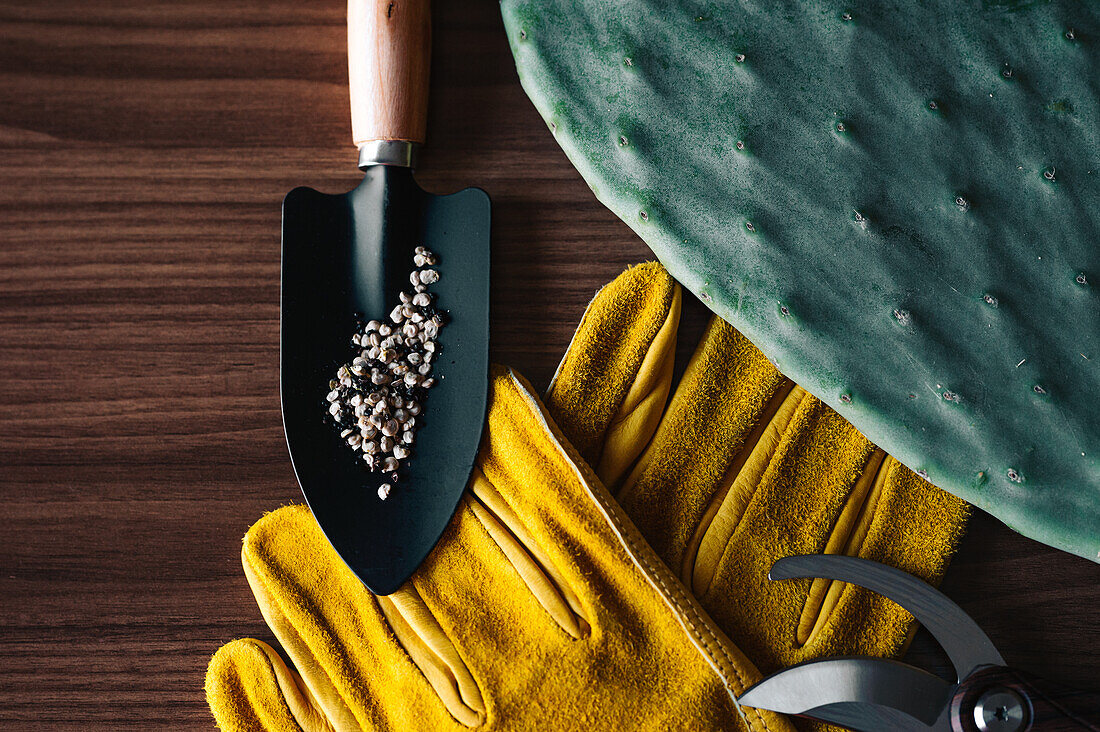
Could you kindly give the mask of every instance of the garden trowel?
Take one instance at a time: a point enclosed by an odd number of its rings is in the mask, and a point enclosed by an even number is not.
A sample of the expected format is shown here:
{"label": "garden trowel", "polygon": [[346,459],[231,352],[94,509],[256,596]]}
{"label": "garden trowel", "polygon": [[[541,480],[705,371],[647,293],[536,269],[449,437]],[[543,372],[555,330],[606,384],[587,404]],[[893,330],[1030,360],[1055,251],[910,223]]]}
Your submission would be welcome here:
{"label": "garden trowel", "polygon": [[[430,43],[429,0],[350,0],[348,6],[348,56],[353,135],[364,180],[351,192],[331,196],[303,186],[290,191],[283,202],[281,326],[281,392],[284,427],[296,475],[313,514],[337,552],[372,592],[392,594],[419,566],[447,526],[470,476],[484,422],[487,395],[490,201],[484,191],[473,187],[445,197],[421,191],[412,174],[418,147],[425,139]],[[349,448],[329,418],[325,396],[337,367],[355,357],[350,342],[360,318],[384,320],[406,290],[418,245],[435,252],[440,279],[431,289],[449,321],[439,334],[434,387],[424,401],[413,456],[403,465],[400,482],[383,501],[377,489],[391,478],[369,471]]]}

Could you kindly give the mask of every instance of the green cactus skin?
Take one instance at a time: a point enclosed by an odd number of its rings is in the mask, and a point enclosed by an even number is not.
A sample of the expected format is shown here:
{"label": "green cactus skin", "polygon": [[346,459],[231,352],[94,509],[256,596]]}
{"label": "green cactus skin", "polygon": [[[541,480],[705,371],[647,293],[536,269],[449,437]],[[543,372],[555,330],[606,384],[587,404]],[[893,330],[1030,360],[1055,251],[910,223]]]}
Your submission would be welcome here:
{"label": "green cactus skin", "polygon": [[638,0],[503,0],[503,15],[522,84],[564,150],[599,198],[643,238],[675,277],[756,344],[782,369],[906,465],[1035,539],[1100,562],[1100,2],[1004,0],[730,0],[726,2]]}

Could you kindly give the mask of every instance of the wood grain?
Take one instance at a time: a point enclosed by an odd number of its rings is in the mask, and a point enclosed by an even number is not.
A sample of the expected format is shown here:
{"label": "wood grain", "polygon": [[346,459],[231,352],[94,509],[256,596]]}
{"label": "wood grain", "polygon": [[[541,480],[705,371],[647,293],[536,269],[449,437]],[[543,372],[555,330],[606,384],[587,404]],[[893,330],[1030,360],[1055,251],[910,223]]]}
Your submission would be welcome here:
{"label": "wood grain", "polygon": [[[280,198],[302,183],[335,193],[359,181],[349,128],[344,3],[277,0],[73,1],[0,1],[0,335],[0,493],[4,526],[0,543],[0,725],[6,729],[211,729],[201,687],[207,659],[220,644],[243,635],[270,640],[239,568],[240,536],[265,510],[300,499],[281,431],[277,385]],[[418,178],[431,190],[445,192],[476,183],[493,196],[492,356],[545,386],[589,297],[626,265],[650,257],[645,246],[595,199],[560,151],[518,86],[495,3],[435,2],[429,139]],[[1045,548],[979,515],[943,586],[988,632],[1010,662],[1044,677],[1084,689],[1100,689],[1100,566]],[[910,656],[939,669],[946,661],[920,636]],[[684,331],[699,333],[705,311],[690,303]]]}
{"label": "wood grain", "polygon": [[402,140],[422,143],[426,140],[431,32],[429,0],[349,0],[347,7],[349,83],[353,139],[356,145],[373,140]]}

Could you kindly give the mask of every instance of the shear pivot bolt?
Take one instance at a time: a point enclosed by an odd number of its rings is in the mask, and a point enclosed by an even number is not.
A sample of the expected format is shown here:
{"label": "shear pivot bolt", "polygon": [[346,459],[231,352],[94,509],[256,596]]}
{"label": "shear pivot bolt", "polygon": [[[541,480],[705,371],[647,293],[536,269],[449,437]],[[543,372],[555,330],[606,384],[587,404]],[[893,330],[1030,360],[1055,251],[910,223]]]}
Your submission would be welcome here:
{"label": "shear pivot bolt", "polygon": [[974,720],[977,727],[981,732],[1016,732],[1024,728],[1026,721],[1026,702],[1015,692],[1007,688],[999,687],[984,692],[979,698],[974,709]]}

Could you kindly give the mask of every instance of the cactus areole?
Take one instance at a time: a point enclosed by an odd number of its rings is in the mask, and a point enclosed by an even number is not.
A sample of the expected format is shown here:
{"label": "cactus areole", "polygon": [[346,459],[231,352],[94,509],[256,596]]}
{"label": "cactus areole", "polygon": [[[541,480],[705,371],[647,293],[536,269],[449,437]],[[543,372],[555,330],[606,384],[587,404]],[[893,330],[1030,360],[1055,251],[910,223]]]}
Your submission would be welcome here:
{"label": "cactus areole", "polygon": [[643,238],[673,275],[762,349],[779,367],[912,469],[1037,540],[1100,562],[1100,3],[1053,0],[912,0],[664,2],[657,0],[503,0],[503,14],[522,84],[560,145],[599,198]]}

